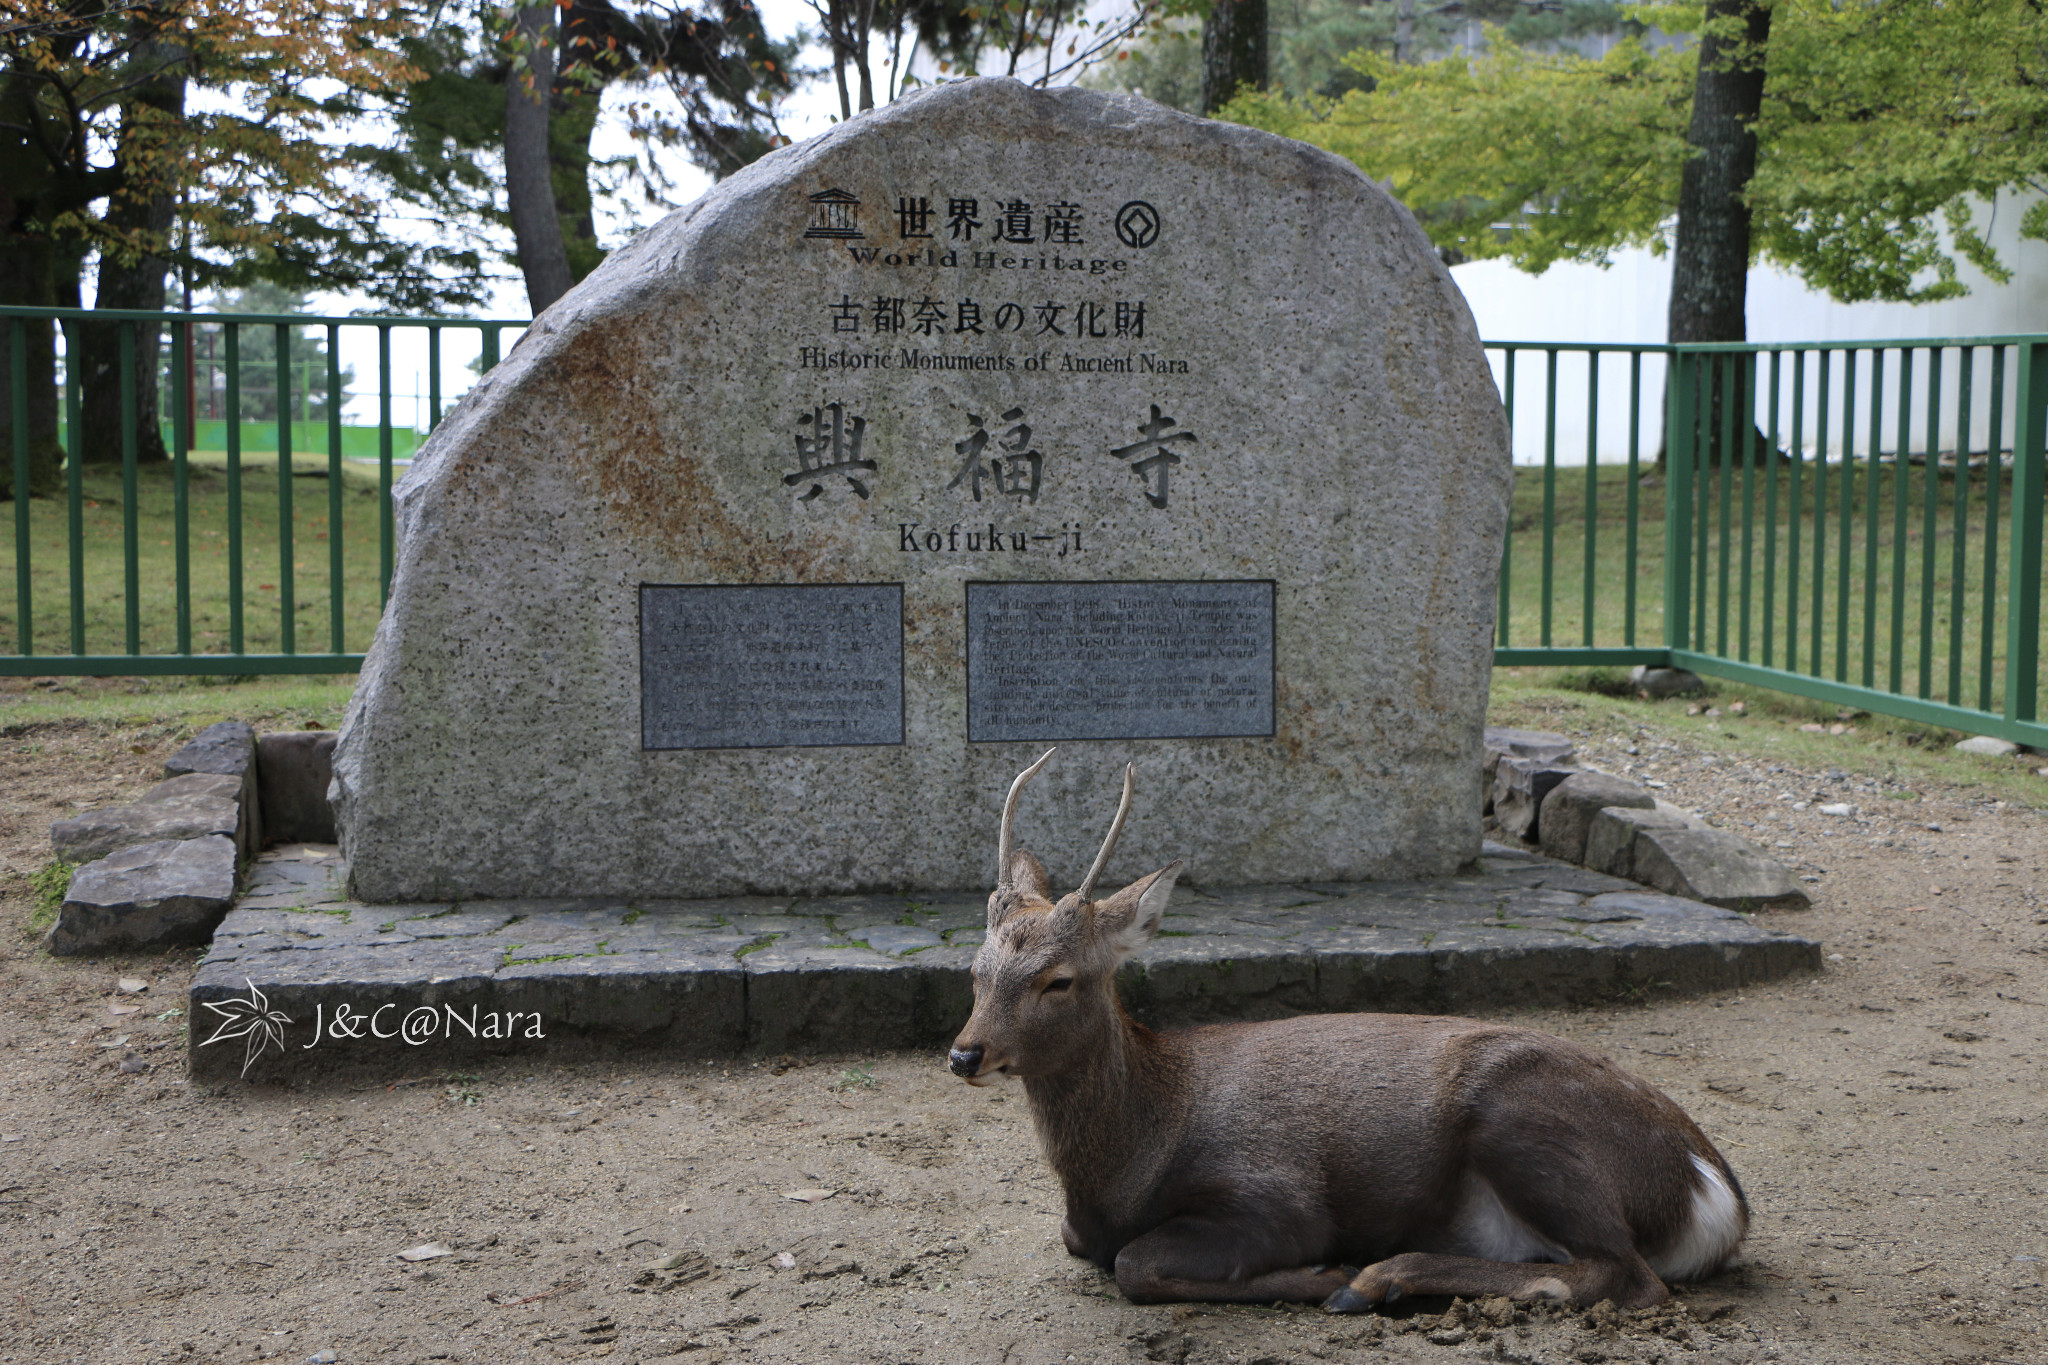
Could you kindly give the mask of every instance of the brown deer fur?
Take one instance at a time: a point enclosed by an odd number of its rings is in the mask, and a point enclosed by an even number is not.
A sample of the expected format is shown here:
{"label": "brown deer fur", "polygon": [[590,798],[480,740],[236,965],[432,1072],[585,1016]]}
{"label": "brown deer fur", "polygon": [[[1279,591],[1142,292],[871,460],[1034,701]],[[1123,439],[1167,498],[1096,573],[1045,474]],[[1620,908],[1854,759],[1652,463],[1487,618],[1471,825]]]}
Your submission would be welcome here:
{"label": "brown deer fur", "polygon": [[1003,824],[1001,881],[989,900],[987,937],[974,962],[975,1009],[951,1051],[952,1068],[977,1085],[998,1074],[1022,1078],[1039,1139],[1067,1194],[1062,1234],[1069,1251],[1111,1270],[1132,1301],[1320,1301],[1333,1311],[1358,1311],[1408,1295],[1501,1295],[1649,1306],[1668,1297],[1664,1279],[1696,1279],[1720,1267],[1746,1231],[1748,1210],[1734,1173],[1704,1134],[1672,1100],[1589,1049],[1531,1030],[1456,1018],[1353,1014],[1153,1032],[1125,1015],[1113,986],[1117,966],[1154,934],[1182,864],[1177,862],[1098,902],[1089,898],[1130,803],[1131,772],[1115,828],[1081,890],[1055,902],[1041,864],[1008,844],[1017,793],[1044,758],[1013,785]]}

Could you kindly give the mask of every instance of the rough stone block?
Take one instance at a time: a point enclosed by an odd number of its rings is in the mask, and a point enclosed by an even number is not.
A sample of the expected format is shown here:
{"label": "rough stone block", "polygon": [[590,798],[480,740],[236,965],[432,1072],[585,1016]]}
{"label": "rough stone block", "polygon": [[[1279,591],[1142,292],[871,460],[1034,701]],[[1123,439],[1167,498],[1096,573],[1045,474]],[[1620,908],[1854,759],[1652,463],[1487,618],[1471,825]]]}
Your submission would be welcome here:
{"label": "rough stone block", "polygon": [[152,801],[92,811],[51,825],[51,840],[57,856],[65,862],[84,863],[99,859],[119,850],[144,843],[193,839],[216,834],[232,838],[236,834],[241,818],[239,802],[209,796]]}
{"label": "rough stone block", "polygon": [[236,839],[238,855],[245,865],[253,860],[261,850],[253,841],[258,831],[258,821],[247,814],[241,807],[248,780],[245,775],[192,772],[169,778],[156,784],[138,800],[137,804],[145,805],[211,798],[236,803],[238,810],[236,828],[231,832]]}
{"label": "rough stone block", "polygon": [[208,798],[239,801],[242,789],[242,779],[239,775],[193,772],[169,778],[154,785],[138,799],[138,805]]}
{"label": "rough stone block", "polygon": [[1644,829],[1685,829],[1694,825],[1681,814],[1653,809],[1610,807],[1596,811],[1588,826],[1582,858],[1586,867],[1612,876],[1634,880],[1634,847],[1638,832]]}
{"label": "rough stone block", "polygon": [[262,847],[264,841],[257,785],[258,777],[253,726],[241,721],[223,721],[205,728],[174,753],[164,766],[165,777],[172,778],[194,773],[235,777],[240,781],[241,820],[235,841],[247,857]]}
{"label": "rough stone block", "polygon": [[1539,829],[1542,852],[1547,856],[1573,863],[1585,863],[1588,831],[1596,814],[1607,807],[1654,809],[1655,799],[1647,788],[1626,778],[1598,772],[1578,772],[1554,787],[1541,801]]}
{"label": "rough stone block", "polygon": [[205,728],[175,752],[165,765],[166,778],[188,773],[203,773],[241,777],[252,771],[255,757],[255,732],[248,723],[240,721],[223,721]]}
{"label": "rough stone block", "polygon": [[256,747],[258,784],[262,808],[262,826],[267,842],[336,843],[335,821],[328,797],[337,733],[325,730],[270,733],[260,737]]}
{"label": "rough stone block", "polygon": [[82,867],[74,875],[56,921],[46,939],[48,949],[57,956],[206,942],[233,902],[237,857],[233,840],[216,834],[198,839],[149,843],[128,848]]}
{"label": "rough stone block", "polygon": [[1529,758],[1566,767],[1572,763],[1574,743],[1564,735],[1506,727],[1486,726],[1483,733],[1483,759],[1482,790],[1484,798],[1483,813],[1493,813],[1493,787],[1498,762],[1503,757]]}
{"label": "rough stone block", "polygon": [[1646,828],[1639,830],[1634,845],[1633,872],[1635,879],[1660,891],[1722,907],[1741,910],[1806,908],[1811,902],[1787,869],[1741,838],[1726,831],[1709,828]]}
{"label": "rough stone block", "polygon": [[1576,770],[1537,760],[1503,757],[1498,761],[1493,789],[1492,812],[1503,831],[1518,838],[1534,840],[1538,835],[1540,806],[1552,790],[1574,774]]}
{"label": "rough stone block", "polygon": [[1700,693],[1704,690],[1704,682],[1699,676],[1685,669],[1656,667],[1638,665],[1632,670],[1631,679],[1640,695],[1655,699]]}

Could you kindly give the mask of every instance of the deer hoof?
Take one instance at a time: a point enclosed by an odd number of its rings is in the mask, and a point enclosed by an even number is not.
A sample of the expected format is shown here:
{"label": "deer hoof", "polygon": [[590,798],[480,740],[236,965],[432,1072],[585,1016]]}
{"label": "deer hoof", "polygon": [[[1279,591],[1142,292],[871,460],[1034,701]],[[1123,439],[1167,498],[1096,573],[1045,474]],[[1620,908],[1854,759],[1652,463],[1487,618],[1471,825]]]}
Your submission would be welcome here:
{"label": "deer hoof", "polygon": [[1349,1284],[1337,1290],[1324,1300],[1321,1306],[1327,1314],[1352,1314],[1371,1311],[1373,1302]]}

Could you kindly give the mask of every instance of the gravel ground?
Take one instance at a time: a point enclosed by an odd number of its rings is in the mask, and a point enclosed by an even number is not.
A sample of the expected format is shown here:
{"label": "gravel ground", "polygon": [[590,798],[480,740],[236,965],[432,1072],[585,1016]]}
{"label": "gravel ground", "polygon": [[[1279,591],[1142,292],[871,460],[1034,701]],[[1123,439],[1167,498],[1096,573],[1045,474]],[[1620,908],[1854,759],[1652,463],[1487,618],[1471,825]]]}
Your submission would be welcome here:
{"label": "gravel ground", "polygon": [[[1430,1303],[1388,1318],[1333,1319],[1309,1309],[1132,1306],[1058,1244],[1058,1192],[1036,1154],[1020,1089],[969,1090],[923,1054],[722,1061],[637,1051],[578,1061],[515,1058],[476,1072],[322,1078],[262,1087],[188,1085],[180,1051],[190,954],[60,963],[32,949],[28,875],[48,861],[47,824],[62,813],[139,794],[177,738],[174,727],[16,726],[0,744],[0,1361],[162,1362],[501,1360],[964,1362],[1497,1360],[1520,1362],[1962,1362],[2009,1365],[2048,1363],[2045,1057],[2048,1053],[2048,824],[2038,812],[1933,781],[1896,782],[1727,754],[1649,727],[1582,734],[1591,761],[1666,785],[1659,794],[1773,848],[1810,878],[1817,905],[1795,922],[1829,946],[1826,972],[1741,993],[1512,1016],[1603,1049],[1680,1100],[1723,1147],[1746,1184],[1756,1221],[1738,1266],[1645,1315]],[[411,1263],[398,1253],[433,1242],[450,1253]]]}

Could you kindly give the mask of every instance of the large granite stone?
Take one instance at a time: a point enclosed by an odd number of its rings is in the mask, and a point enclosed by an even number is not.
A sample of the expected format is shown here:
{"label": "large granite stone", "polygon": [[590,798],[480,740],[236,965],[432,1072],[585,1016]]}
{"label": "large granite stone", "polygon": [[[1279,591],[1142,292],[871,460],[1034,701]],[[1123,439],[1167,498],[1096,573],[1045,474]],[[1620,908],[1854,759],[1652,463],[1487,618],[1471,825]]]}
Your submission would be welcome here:
{"label": "large granite stone", "polygon": [[1716,828],[1640,828],[1634,843],[1632,877],[1667,894],[1738,910],[1805,909],[1811,902],[1786,868],[1740,837]]}
{"label": "large granite stone", "polygon": [[223,835],[212,835],[197,839],[148,843],[126,848],[76,871],[46,943],[54,955],[72,955],[207,942],[233,901],[237,869],[235,844]]}
{"label": "large granite stone", "polygon": [[1595,816],[1605,807],[1654,810],[1655,799],[1647,788],[1629,779],[1599,772],[1577,772],[1550,790],[1542,802],[1539,825],[1540,846],[1546,856],[1569,862],[1586,862],[1587,835]]}
{"label": "large granite stone", "polygon": [[51,840],[58,859],[75,864],[100,859],[119,850],[147,842],[194,839],[210,835],[235,836],[241,817],[239,802],[209,795],[140,802],[132,805],[99,809],[51,825]]}
{"label": "large granite stone", "polygon": [[334,843],[336,839],[333,813],[327,797],[332,778],[332,757],[338,735],[332,730],[269,733],[257,740],[257,769],[265,839],[276,842]]}
{"label": "large granite stone", "polygon": [[257,785],[258,775],[253,727],[242,721],[222,721],[205,728],[177,750],[164,765],[166,779],[186,774],[224,775],[236,778],[240,786],[241,820],[235,840],[247,857],[262,847],[264,841]]}
{"label": "large granite stone", "polygon": [[400,545],[392,594],[335,752],[337,826],[360,896],[383,899],[590,894],[633,897],[985,887],[991,878],[998,810],[1011,777],[1055,740],[1064,752],[1023,798],[1019,835],[1070,885],[1100,842],[1124,763],[1136,760],[1143,794],[1104,885],[1182,858],[1204,883],[1448,874],[1479,852],[1478,765],[1509,472],[1503,415],[1468,309],[1428,241],[1400,205],[1341,158],[1254,130],[1190,118],[1138,98],[988,79],[945,84],[770,155],[636,238],[546,313],[423,446],[396,497]]}

